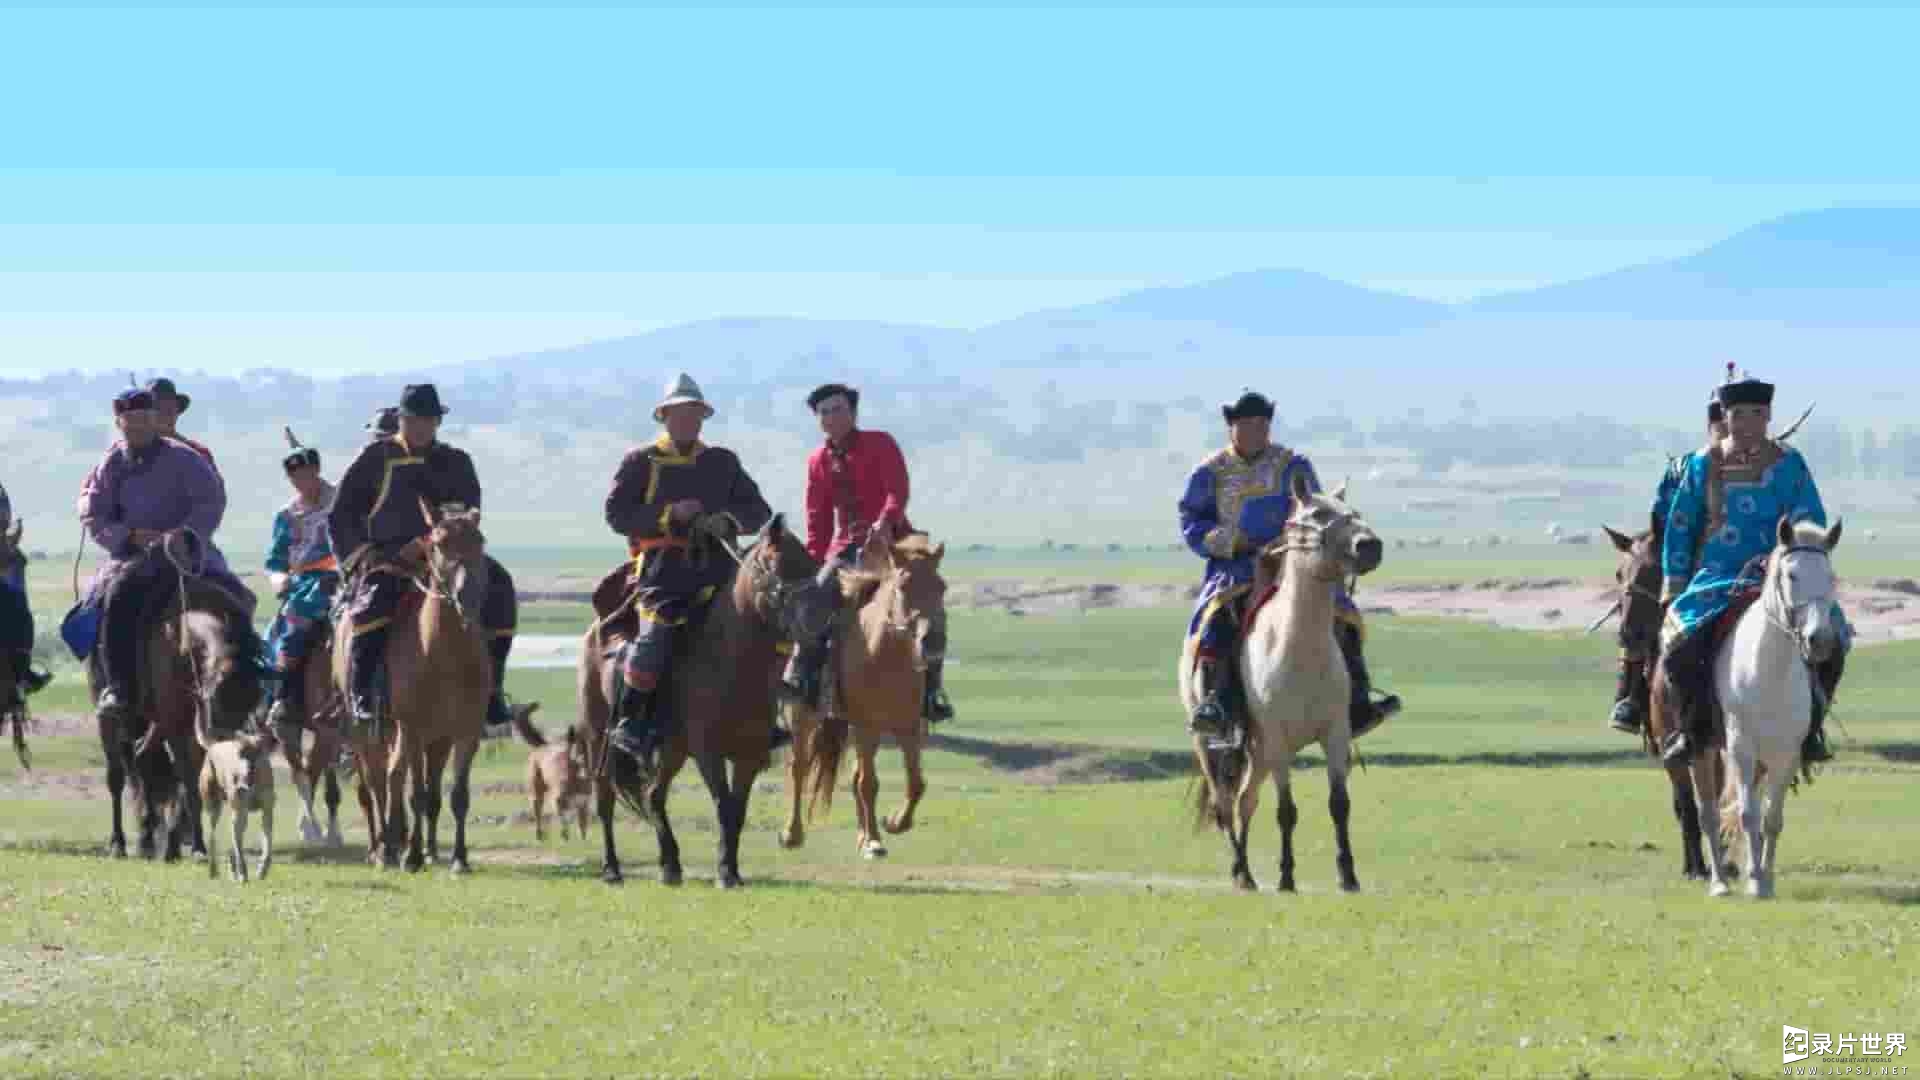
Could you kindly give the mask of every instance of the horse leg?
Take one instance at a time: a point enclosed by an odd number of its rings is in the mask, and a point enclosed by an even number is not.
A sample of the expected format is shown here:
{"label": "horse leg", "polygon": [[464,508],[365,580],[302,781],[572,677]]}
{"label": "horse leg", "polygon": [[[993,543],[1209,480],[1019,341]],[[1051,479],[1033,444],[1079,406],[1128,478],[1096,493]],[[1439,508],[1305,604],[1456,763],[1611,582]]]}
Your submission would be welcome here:
{"label": "horse leg", "polygon": [[787,785],[790,804],[787,821],[778,838],[781,848],[795,849],[804,845],[805,833],[802,812],[803,788],[811,763],[811,746],[812,731],[816,724],[814,709],[792,703],[786,710],[792,741],[789,747],[786,765]]}
{"label": "horse leg", "polygon": [[409,843],[408,860],[418,857],[416,850],[421,838],[416,831],[408,837],[407,796],[408,765],[411,748],[404,732],[396,732],[385,757],[382,810],[385,818],[382,840],[382,861],[385,868],[396,868],[402,864],[402,841]]}
{"label": "horse leg", "polygon": [[257,875],[262,881],[267,877],[272,863],[272,842],[274,807],[272,797],[262,801],[260,811],[261,825],[260,829],[262,841],[260,857],[257,868]]}
{"label": "horse leg", "polygon": [[1754,895],[1760,898],[1771,898],[1774,894],[1774,876],[1779,838],[1784,828],[1784,809],[1793,773],[1790,766],[1770,771],[1767,780],[1767,799],[1763,824],[1764,843],[1759,850],[1759,861],[1754,864],[1750,877],[1761,882]]}
{"label": "horse leg", "polygon": [[329,846],[337,848],[345,845],[339,822],[339,806],[341,802],[341,793],[337,767],[332,764],[325,766],[325,797],[328,814],[328,824],[326,834],[326,841]]}
{"label": "horse leg", "polygon": [[907,777],[906,800],[900,813],[885,820],[884,826],[888,832],[895,834],[906,833],[912,829],[916,810],[927,789],[922,764],[922,737],[917,733],[899,736],[898,740]]}
{"label": "horse leg", "polygon": [[615,796],[613,784],[610,775],[602,773],[595,778],[597,809],[603,836],[603,863],[600,880],[609,885],[621,884],[624,880],[617,853],[614,830]]}
{"label": "horse leg", "polygon": [[1247,848],[1254,816],[1257,809],[1258,792],[1266,777],[1269,768],[1263,761],[1249,760],[1240,780],[1240,787],[1235,800],[1233,817],[1230,823],[1229,838],[1234,854],[1232,875],[1235,887],[1243,891],[1256,891],[1257,884],[1251,873]]}
{"label": "horse leg", "polygon": [[453,747],[450,741],[443,740],[434,744],[424,754],[424,776],[415,788],[423,797],[426,825],[426,855],[428,863],[440,862],[437,839],[439,819],[443,808],[442,788],[446,766]]}
{"label": "horse leg", "polygon": [[1344,740],[1336,738],[1333,745],[1327,747],[1327,768],[1329,783],[1329,809],[1334,826],[1337,853],[1336,864],[1342,891],[1351,893],[1360,891],[1350,839],[1350,798],[1348,790],[1349,746]]}
{"label": "horse leg", "polygon": [[207,806],[212,843],[210,843],[207,862],[209,878],[217,881],[219,874],[219,861],[217,853],[217,837],[223,808],[222,799],[215,798]]}
{"label": "horse leg", "polygon": [[1291,792],[1290,779],[1290,762],[1283,761],[1274,771],[1277,803],[1276,808],[1276,820],[1281,837],[1281,851],[1279,867],[1280,877],[1278,888],[1279,892],[1292,892],[1296,890],[1295,873],[1294,834],[1299,818],[1298,809]]}
{"label": "horse leg", "polygon": [[1716,747],[1704,747],[1694,753],[1689,766],[1701,831],[1707,843],[1708,892],[1710,896],[1726,896],[1730,891],[1724,867],[1726,854],[1721,834],[1719,806],[1720,788],[1714,775],[1714,761],[1723,752]]}
{"label": "horse leg", "polygon": [[[450,871],[457,876],[471,871],[467,846],[466,826],[471,796],[470,780],[474,758],[478,748],[478,740],[464,739],[454,749],[454,776],[450,799],[450,808],[454,817],[455,839]],[[435,794],[437,803],[438,781],[436,777]]]}
{"label": "horse leg", "polygon": [[668,815],[667,804],[672,781],[686,761],[685,746],[670,746],[663,751],[660,769],[648,794],[648,804],[655,827],[658,846],[658,861],[661,884],[678,887],[684,879],[679,846]]}
{"label": "horse leg", "polygon": [[384,790],[384,780],[376,780],[367,758],[360,758],[356,766],[356,791],[357,801],[363,813],[368,841],[368,861],[374,865],[381,865],[382,830],[380,826],[384,819],[375,796],[377,790]]}
{"label": "horse leg", "polygon": [[[190,853],[195,856],[208,856],[201,811],[201,799],[198,784],[199,765],[204,756],[193,735],[182,735],[169,740],[168,748],[174,762],[178,784],[179,800],[176,804],[177,815],[184,808],[184,820],[176,819],[176,833],[191,835]],[[182,837],[177,837],[173,844],[176,855]]]}
{"label": "horse leg", "polygon": [[127,854],[127,841],[123,827],[123,816],[122,799],[127,777],[127,762],[121,747],[110,743],[106,748],[107,766],[107,783],[109,788],[111,812],[111,829],[109,845],[109,855],[114,858],[125,858]]}
{"label": "horse leg", "polygon": [[726,865],[730,868],[736,884],[744,883],[739,871],[739,845],[744,829],[753,788],[759,769],[735,762],[730,788],[732,828],[728,838],[725,859]]}
{"label": "horse leg", "polygon": [[729,853],[737,839],[737,826],[733,813],[734,803],[728,783],[725,760],[718,752],[708,751],[695,757],[695,764],[713,800],[719,824],[716,885],[721,888],[734,888],[741,884],[736,866],[729,864]]}
{"label": "horse leg", "polygon": [[[304,741],[302,729],[288,723],[279,725],[275,731],[301,809],[297,827],[304,843],[317,843],[322,837],[313,809],[317,776],[317,772],[308,768],[309,759],[303,751]],[[310,760],[318,761],[318,745]]]}
{"label": "horse leg", "polygon": [[1770,882],[1765,879],[1766,868],[1763,856],[1764,837],[1762,832],[1763,816],[1764,781],[1770,781],[1770,777],[1762,777],[1743,768],[1739,777],[1738,800],[1741,828],[1747,845],[1748,895],[1758,898],[1771,896]]}
{"label": "horse leg", "polygon": [[1708,876],[1701,850],[1701,828],[1689,771],[1684,763],[1670,761],[1665,767],[1670,782],[1673,812],[1680,829],[1683,860],[1683,877],[1689,880],[1703,880]]}
{"label": "horse leg", "polygon": [[874,735],[855,725],[852,730],[856,753],[856,765],[853,778],[853,791],[858,825],[857,848],[865,858],[874,859],[887,857],[887,850],[881,840],[876,804],[879,787],[876,767],[877,741]]}

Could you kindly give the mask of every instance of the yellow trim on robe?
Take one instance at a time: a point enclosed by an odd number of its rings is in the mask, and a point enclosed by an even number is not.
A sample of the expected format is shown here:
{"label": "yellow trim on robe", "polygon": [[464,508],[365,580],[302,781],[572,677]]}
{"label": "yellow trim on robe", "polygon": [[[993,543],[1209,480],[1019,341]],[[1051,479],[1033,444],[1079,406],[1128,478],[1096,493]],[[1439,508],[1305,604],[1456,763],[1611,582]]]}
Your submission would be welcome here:
{"label": "yellow trim on robe", "polygon": [[[422,465],[425,459],[421,457],[408,456],[397,458],[388,458],[384,463],[383,477],[374,503],[366,518],[367,528],[371,531],[372,523],[382,508],[389,495],[394,470],[399,467]],[[404,443],[396,436],[394,441],[404,448]]]}
{"label": "yellow trim on robe", "polygon": [[678,465],[690,465],[707,446],[696,439],[689,453],[681,454],[670,437],[663,432],[651,445],[661,453],[652,460],[657,464]]}
{"label": "yellow trim on robe", "polygon": [[388,626],[392,621],[391,617],[382,617],[364,625],[351,627],[350,636],[356,637],[368,632]]}

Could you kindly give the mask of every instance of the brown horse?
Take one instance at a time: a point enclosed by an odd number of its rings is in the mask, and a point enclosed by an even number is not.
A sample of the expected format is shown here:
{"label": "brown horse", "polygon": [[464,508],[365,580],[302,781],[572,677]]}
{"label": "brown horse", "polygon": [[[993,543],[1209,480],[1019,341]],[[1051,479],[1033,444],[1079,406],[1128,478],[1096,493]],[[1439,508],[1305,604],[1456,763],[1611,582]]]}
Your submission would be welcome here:
{"label": "brown horse", "polygon": [[[880,828],[897,835],[909,831],[926,788],[921,760],[927,729],[922,707],[927,668],[943,656],[946,643],[945,582],[938,572],[945,545],[931,545],[924,534],[914,534],[884,552],[868,551],[868,565],[877,554],[884,569],[842,573],[843,598],[858,607],[840,620],[835,632],[833,693],[823,694],[822,711],[795,703],[787,708],[795,741],[787,769],[791,806],[781,845],[797,849],[804,841],[801,809],[803,785],[809,793],[809,811],[829,808],[850,729],[857,756],[853,785],[858,827],[856,847],[867,859],[886,856]],[[890,736],[898,743],[907,773],[906,801],[900,813],[881,821],[877,813],[878,778],[875,759],[881,737]]]}
{"label": "brown horse", "polygon": [[[339,754],[346,742],[340,726],[345,718],[344,699],[337,690],[332,678],[333,636],[323,634],[315,640],[301,670],[308,712],[305,731],[293,724],[283,724],[274,732],[301,804],[299,827],[303,841],[338,847],[343,845],[338,812],[341,796],[338,774]],[[323,832],[314,811],[315,788],[323,779],[327,826]]]}
{"label": "brown horse", "polygon": [[669,705],[675,730],[660,752],[657,769],[635,769],[626,754],[608,760],[607,730],[621,674],[607,654],[620,640],[619,611],[607,610],[585,634],[578,671],[582,724],[594,773],[604,848],[602,880],[615,885],[623,880],[612,828],[616,792],[655,827],[662,882],[679,885],[683,876],[678,844],[666,812],[672,779],[691,757],[714,801],[719,824],[717,885],[726,889],[741,885],[737,852],[754,780],[770,761],[769,720],[775,709],[775,689],[785,641],[812,640],[825,630],[839,604],[840,586],[830,573],[815,581],[819,566],[777,514],[741,561],[735,574],[677,649],[675,669],[657,695]]}
{"label": "brown horse", "polygon": [[[204,756],[196,738],[196,723],[202,721],[215,730],[234,733],[245,728],[262,699],[262,681],[257,663],[262,646],[249,618],[217,587],[171,568],[160,572],[165,586],[152,589],[143,617],[152,623],[143,640],[140,689],[129,730],[113,730],[102,723],[99,734],[107,765],[112,821],[110,851],[115,858],[127,855],[120,796],[130,778],[141,813],[138,853],[153,858],[163,826],[166,832],[165,858],[172,862],[190,840],[192,854],[206,854],[197,784]],[[101,688],[96,664],[89,666],[90,695],[96,703]],[[157,547],[143,557],[154,560],[165,558]]]}
{"label": "brown horse", "polygon": [[[1606,526],[1602,527],[1618,553],[1615,580],[1620,593],[1617,603],[1620,619],[1618,637],[1624,663],[1642,665],[1639,677],[1650,687],[1648,712],[1643,721],[1643,743],[1648,753],[1658,758],[1663,737],[1679,723],[1666,704],[1670,695],[1657,669],[1660,632],[1666,610],[1662,601],[1661,534],[1647,529],[1630,537]],[[1680,827],[1684,877],[1704,881],[1710,876],[1693,782],[1686,762],[1670,762],[1663,765],[1670,782],[1673,812]]]}
{"label": "brown horse", "polygon": [[[17,687],[11,658],[0,654],[0,732],[11,726],[13,744],[23,769],[31,769],[31,755],[24,736],[30,718],[25,696]],[[24,523],[23,519],[14,521],[9,528],[0,529],[0,573],[4,573],[25,561],[20,549]],[[4,489],[0,489],[0,498],[4,498]]]}
{"label": "brown horse", "polygon": [[[483,733],[491,667],[481,612],[490,572],[477,510],[441,514],[423,503],[421,508],[430,526],[424,568],[397,567],[417,584],[393,618],[386,648],[387,691],[374,730],[350,736],[360,782],[359,799],[367,821],[370,861],[387,868],[401,865],[401,845],[406,844],[405,868],[416,871],[438,858],[437,833],[444,773],[451,757],[454,773],[450,802],[456,828],[450,870],[458,875],[470,871],[465,835],[472,764]],[[342,696],[348,693],[346,662],[352,620],[342,618],[334,631],[334,680]],[[411,780],[411,829],[407,817],[409,776]]]}

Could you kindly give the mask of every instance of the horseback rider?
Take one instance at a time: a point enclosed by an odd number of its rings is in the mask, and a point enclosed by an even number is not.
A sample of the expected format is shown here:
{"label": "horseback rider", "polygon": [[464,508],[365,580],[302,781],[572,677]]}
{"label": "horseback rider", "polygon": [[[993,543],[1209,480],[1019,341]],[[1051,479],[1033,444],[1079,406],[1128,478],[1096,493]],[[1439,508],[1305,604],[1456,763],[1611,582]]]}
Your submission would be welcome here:
{"label": "horseback rider", "polygon": [[269,730],[278,730],[283,723],[304,727],[307,716],[304,670],[306,658],[330,628],[329,610],[341,578],[331,543],[327,520],[337,491],[322,477],[319,451],[301,445],[289,429],[285,432],[292,451],[283,459],[283,468],[296,495],[274,516],[271,547],[265,563],[275,594],[281,598],[281,606],[268,634],[268,655],[280,674],[280,691],[268,715]]}
{"label": "horseback rider", "polygon": [[[668,732],[653,716],[654,696],[670,669],[679,632],[737,571],[730,547],[738,535],[759,530],[771,520],[773,512],[733,451],[700,442],[701,426],[715,413],[692,378],[683,372],[668,386],[652,417],[666,429],[653,443],[629,450],[619,465],[603,509],[608,527],[625,537],[632,557],[633,606],[640,626],[621,656],[622,685],[613,709],[617,724],[609,734],[610,745],[642,761]],[[790,734],[773,723],[772,744],[776,749],[790,741]]]}
{"label": "horseback rider", "polygon": [[[423,556],[432,529],[420,506],[481,508],[481,488],[469,454],[436,439],[446,410],[433,384],[406,385],[398,405],[395,435],[374,437],[361,451],[341,479],[327,521],[333,548],[350,583],[352,636],[348,660],[349,708],[355,728],[369,731],[376,717],[377,680],[382,667],[390,625],[410,581],[406,572]],[[517,598],[511,574],[489,554],[488,586],[479,619],[487,630],[492,669],[486,724],[489,734],[505,731],[512,719],[504,697],[504,677],[517,623]]]}
{"label": "horseback rider", "polygon": [[[1716,395],[1725,412],[1726,434],[1703,451],[1688,458],[1674,494],[1662,541],[1663,599],[1668,605],[1662,636],[1660,661],[1683,719],[1661,750],[1667,761],[1683,761],[1711,738],[1714,624],[1727,612],[1735,595],[1761,583],[1780,519],[1826,525],[1826,513],[1809,466],[1798,450],[1768,436],[1774,385],[1749,377],[1723,384]],[[1803,747],[1805,761],[1829,760],[1822,727],[1841,676],[1852,633],[1836,604],[1834,614],[1840,630],[1840,647],[1829,661],[1815,666],[1812,723]]]}
{"label": "horseback rider", "polygon": [[[840,383],[825,383],[811,392],[806,400],[826,438],[808,457],[805,493],[808,552],[819,562],[855,567],[869,542],[886,548],[913,531],[905,515],[910,483],[905,458],[890,433],[857,427],[860,391]],[[806,643],[790,662],[782,687],[788,698],[811,706],[817,702],[833,633],[831,627],[818,641]],[[942,661],[929,662],[921,710],[931,724],[953,718],[954,710],[942,686]]]}
{"label": "horseback rider", "polygon": [[[1623,646],[1620,656],[1615,698],[1609,717],[1609,727],[1627,734],[1640,735],[1650,705],[1651,663],[1643,657],[1633,655]],[[1674,498],[1692,458],[1709,452],[1711,447],[1725,436],[1724,410],[1716,394],[1711,395],[1707,407],[1707,443],[1698,450],[1671,458],[1654,495],[1650,511],[1650,530],[1657,546],[1664,535]]]}
{"label": "horseback rider", "polygon": [[[1257,552],[1279,538],[1292,511],[1291,474],[1303,470],[1313,492],[1321,489],[1309,459],[1270,441],[1270,426],[1276,408],[1267,397],[1249,390],[1221,407],[1231,444],[1205,458],[1192,472],[1178,506],[1181,532],[1189,549],[1206,560],[1206,575],[1188,634],[1198,636],[1198,685],[1201,697],[1190,718],[1189,731],[1215,738],[1227,738],[1232,730],[1223,696],[1240,636],[1245,600],[1251,590]],[[1360,614],[1344,587],[1336,588],[1336,634],[1351,682],[1350,718],[1353,736],[1364,734],[1401,709],[1399,697],[1388,694],[1375,701],[1362,649],[1363,628]]]}
{"label": "horseback rider", "polygon": [[[0,563],[0,654],[10,667],[15,689],[11,700],[0,700],[0,712],[20,704],[24,697],[44,689],[52,677],[33,664],[32,652],[35,638],[35,626],[26,586],[27,557],[9,542]],[[11,502],[4,488],[0,485],[0,535],[13,539],[9,532],[14,526]]]}
{"label": "horseback rider", "polygon": [[399,429],[399,408],[392,406],[386,406],[377,410],[372,418],[363,426],[368,433],[369,442],[396,435]]}
{"label": "horseback rider", "polygon": [[227,508],[224,487],[206,458],[185,443],[162,435],[151,391],[132,388],[114,398],[115,423],[122,437],[87,475],[77,506],[87,534],[108,556],[89,584],[82,606],[102,609],[104,626],[93,651],[103,685],[95,707],[102,723],[123,724],[137,698],[138,632],[141,616],[156,587],[176,584],[184,566],[222,589],[242,614],[251,619],[257,600],[230,571],[213,538]]}

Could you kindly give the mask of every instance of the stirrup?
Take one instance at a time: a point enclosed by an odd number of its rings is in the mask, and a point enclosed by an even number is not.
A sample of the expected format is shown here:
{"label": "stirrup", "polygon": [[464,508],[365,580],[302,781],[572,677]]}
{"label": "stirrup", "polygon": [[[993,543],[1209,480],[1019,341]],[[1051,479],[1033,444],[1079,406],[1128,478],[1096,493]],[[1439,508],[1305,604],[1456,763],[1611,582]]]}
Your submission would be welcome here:
{"label": "stirrup", "polygon": [[1682,729],[1668,733],[1663,743],[1661,753],[1663,761],[1670,763],[1684,762],[1691,759],[1693,752],[1690,736]]}
{"label": "stirrup", "polygon": [[1615,702],[1609,718],[1609,725],[1613,730],[1632,735],[1639,735],[1642,730],[1642,723],[1633,702],[1628,699],[1622,699]]}

